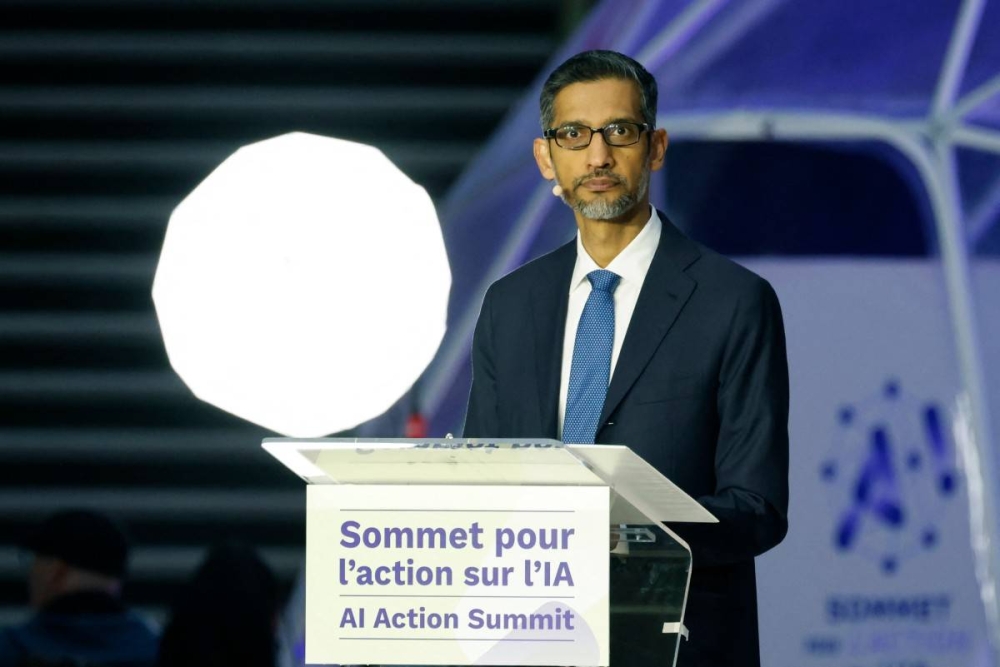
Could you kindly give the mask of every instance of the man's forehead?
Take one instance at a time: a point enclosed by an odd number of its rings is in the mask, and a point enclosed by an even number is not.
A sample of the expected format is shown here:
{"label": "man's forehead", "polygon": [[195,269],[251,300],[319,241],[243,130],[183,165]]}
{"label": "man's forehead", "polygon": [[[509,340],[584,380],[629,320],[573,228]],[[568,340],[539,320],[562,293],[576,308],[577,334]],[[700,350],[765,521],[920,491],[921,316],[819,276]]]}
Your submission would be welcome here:
{"label": "man's forehead", "polygon": [[595,81],[578,82],[568,85],[557,93],[554,99],[554,120],[556,124],[568,122],[604,123],[609,121],[626,119],[642,121],[640,92],[637,84],[632,80],[609,78]]}

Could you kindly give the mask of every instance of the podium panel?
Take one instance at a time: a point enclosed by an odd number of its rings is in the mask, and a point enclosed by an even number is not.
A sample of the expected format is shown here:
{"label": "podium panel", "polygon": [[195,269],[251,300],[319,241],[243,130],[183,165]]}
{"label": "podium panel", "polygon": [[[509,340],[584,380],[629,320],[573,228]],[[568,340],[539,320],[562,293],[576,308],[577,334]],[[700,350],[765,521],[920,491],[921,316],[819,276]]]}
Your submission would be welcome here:
{"label": "podium panel", "polygon": [[607,487],[515,487],[516,494],[497,493],[495,488],[470,486],[312,486],[307,491],[306,620],[306,659],[310,664],[549,665],[560,661],[578,665],[608,665],[608,573],[606,562],[609,493]]}

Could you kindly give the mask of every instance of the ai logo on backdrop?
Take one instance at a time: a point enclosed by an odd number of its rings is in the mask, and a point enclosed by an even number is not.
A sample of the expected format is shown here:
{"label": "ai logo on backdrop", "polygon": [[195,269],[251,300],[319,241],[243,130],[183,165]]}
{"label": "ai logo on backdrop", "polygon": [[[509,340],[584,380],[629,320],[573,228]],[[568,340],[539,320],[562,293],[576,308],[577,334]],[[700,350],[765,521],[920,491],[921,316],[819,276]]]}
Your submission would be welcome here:
{"label": "ai logo on backdrop", "polygon": [[873,562],[888,576],[897,572],[905,560],[934,549],[941,539],[940,526],[948,503],[955,502],[958,480],[953,446],[945,422],[946,414],[940,405],[908,394],[897,379],[888,379],[879,393],[865,400],[841,406],[836,416],[837,425],[831,450],[820,466],[819,475],[832,503],[834,521],[831,538],[835,549],[846,554],[858,554]]}

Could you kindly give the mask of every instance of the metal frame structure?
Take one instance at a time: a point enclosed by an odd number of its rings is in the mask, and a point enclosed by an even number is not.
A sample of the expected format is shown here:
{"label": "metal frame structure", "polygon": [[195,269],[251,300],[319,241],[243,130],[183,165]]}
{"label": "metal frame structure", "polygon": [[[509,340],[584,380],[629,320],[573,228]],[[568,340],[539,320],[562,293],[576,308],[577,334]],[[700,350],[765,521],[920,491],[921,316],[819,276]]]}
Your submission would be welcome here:
{"label": "metal frame structure", "polygon": [[[958,100],[957,93],[985,5],[985,0],[963,1],[936,87],[930,114],[926,118],[903,123],[873,116],[760,110],[704,114],[660,115],[658,125],[669,128],[673,138],[757,141],[878,141],[891,147],[909,159],[919,175],[931,205],[943,265],[963,391],[954,410],[959,445],[973,449],[962,453],[964,460],[979,464],[965,469],[969,488],[970,522],[977,577],[992,644],[994,663],[1000,665],[1000,527],[997,503],[999,487],[994,480],[996,462],[976,318],[969,273],[969,248],[988,230],[1000,208],[1000,178],[965,225],[963,218],[955,152],[958,146],[1000,154],[1000,131],[974,127],[964,121],[978,106],[1000,94],[1000,74]],[[642,55],[655,60],[659,55],[652,53]]]}
{"label": "metal frame structure", "polygon": [[961,453],[964,461],[978,463],[965,469],[969,490],[970,522],[977,577],[993,648],[994,664],[1000,665],[1000,487],[996,479],[997,465],[989,411],[969,265],[970,245],[975,243],[993,223],[1000,208],[1000,178],[966,223],[962,211],[955,150],[960,147],[1000,154],[1000,131],[967,125],[965,118],[979,106],[1000,94],[1000,73],[962,98],[955,99],[985,5],[985,0],[964,0],[939,77],[929,116],[902,123],[874,116],[761,110],[658,116],[659,126],[669,128],[673,138],[691,139],[837,142],[856,141],[878,141],[896,150],[913,164],[925,188],[932,210],[943,266],[963,392],[955,409],[955,429],[959,448],[972,448]]}
{"label": "metal frame structure", "polygon": [[977,324],[969,272],[970,246],[983,236],[996,217],[1000,204],[1000,178],[966,222],[963,218],[955,148],[962,147],[1000,154],[1000,131],[971,126],[964,121],[977,107],[1000,94],[1000,74],[958,100],[957,93],[985,5],[985,0],[964,0],[942,67],[929,116],[923,119],[903,123],[873,116],[760,110],[704,114],[661,115],[657,121],[676,138],[693,139],[833,142],[862,140],[883,142],[905,156],[916,168],[931,204],[943,266],[963,392],[955,411],[959,447],[973,448],[963,453],[963,460],[979,464],[965,469],[969,487],[970,519],[977,576],[993,650],[994,663],[1000,665],[1000,527],[997,500],[1000,488],[994,480],[996,461]]}

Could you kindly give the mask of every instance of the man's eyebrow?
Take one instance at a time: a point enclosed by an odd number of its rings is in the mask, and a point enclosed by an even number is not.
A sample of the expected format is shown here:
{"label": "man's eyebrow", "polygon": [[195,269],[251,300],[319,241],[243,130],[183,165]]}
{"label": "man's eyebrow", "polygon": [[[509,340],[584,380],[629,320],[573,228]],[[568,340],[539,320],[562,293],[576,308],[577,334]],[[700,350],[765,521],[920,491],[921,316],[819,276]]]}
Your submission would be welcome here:
{"label": "man's eyebrow", "polygon": [[569,126],[589,126],[589,124],[582,120],[567,120],[554,125],[554,127],[559,128]]}
{"label": "man's eyebrow", "polygon": [[604,125],[623,123],[629,123],[642,124],[642,121],[637,120],[631,117],[618,117],[605,121]]}
{"label": "man's eyebrow", "polygon": [[630,117],[615,117],[605,121],[599,125],[591,125],[587,122],[582,120],[569,120],[558,123],[554,127],[558,128],[568,126],[602,127],[607,125],[627,122],[630,123],[641,124],[644,122]]}

